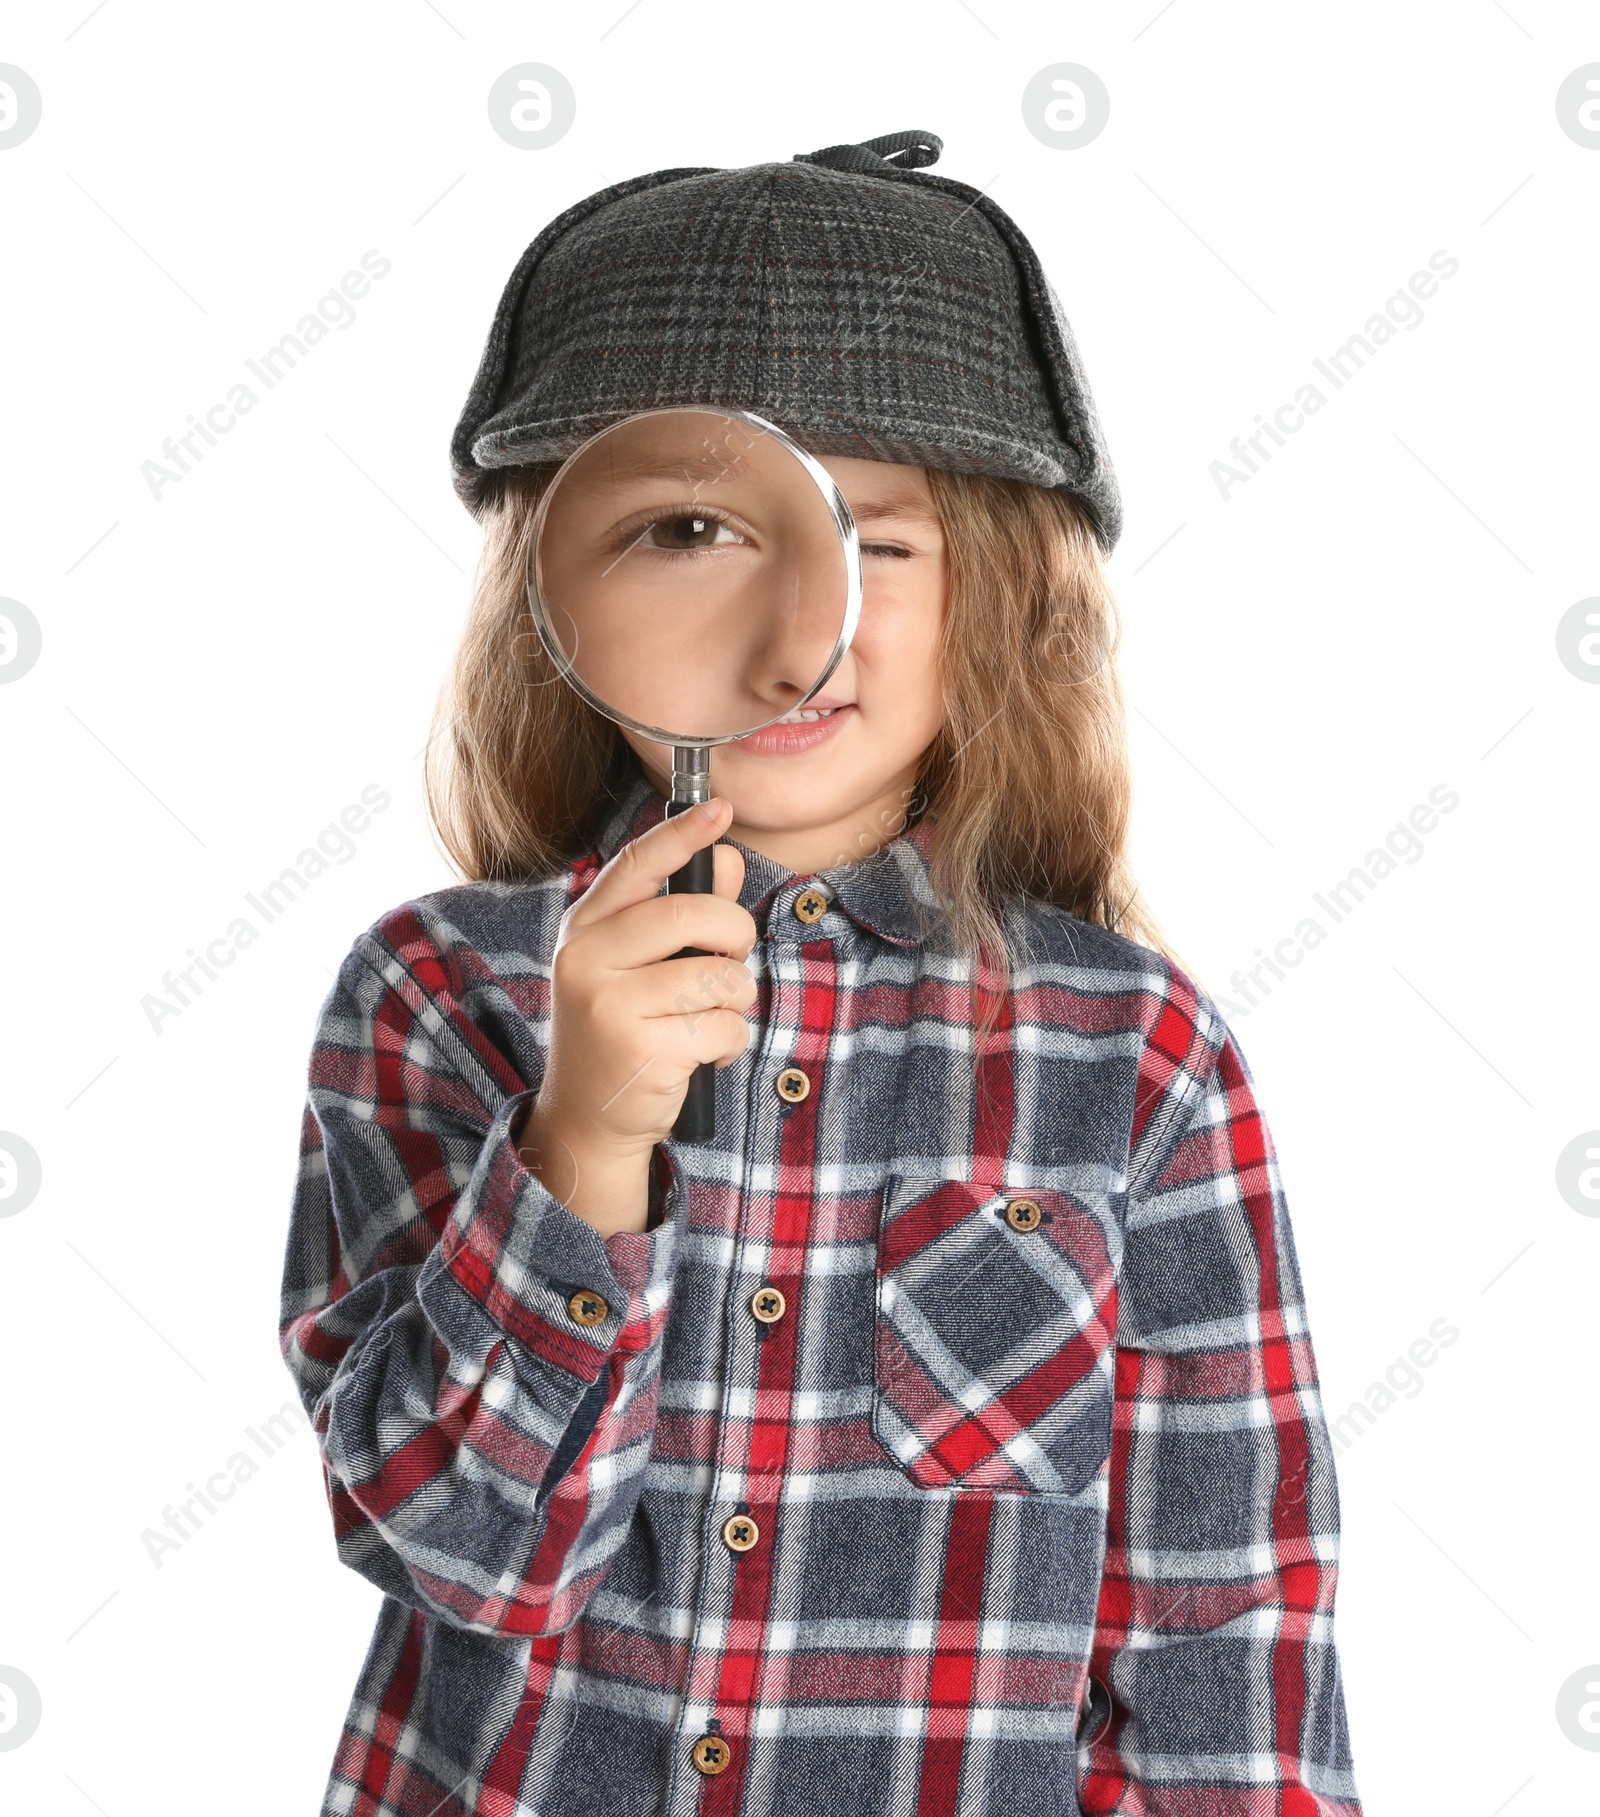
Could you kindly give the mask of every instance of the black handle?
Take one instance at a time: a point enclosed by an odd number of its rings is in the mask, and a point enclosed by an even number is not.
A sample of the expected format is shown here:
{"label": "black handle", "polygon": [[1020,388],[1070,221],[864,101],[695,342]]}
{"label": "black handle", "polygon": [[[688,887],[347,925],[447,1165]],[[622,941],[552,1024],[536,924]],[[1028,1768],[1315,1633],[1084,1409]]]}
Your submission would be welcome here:
{"label": "black handle", "polygon": [[[711,1141],[715,1134],[715,1066],[702,1062],[691,1074],[684,1099],[672,1129],[672,1136],[681,1142],[696,1143]],[[714,844],[696,850],[684,866],[668,877],[668,893],[714,894]],[[701,949],[686,946],[672,957],[708,956]],[[669,802],[666,813],[670,816],[696,804],[687,802]]]}

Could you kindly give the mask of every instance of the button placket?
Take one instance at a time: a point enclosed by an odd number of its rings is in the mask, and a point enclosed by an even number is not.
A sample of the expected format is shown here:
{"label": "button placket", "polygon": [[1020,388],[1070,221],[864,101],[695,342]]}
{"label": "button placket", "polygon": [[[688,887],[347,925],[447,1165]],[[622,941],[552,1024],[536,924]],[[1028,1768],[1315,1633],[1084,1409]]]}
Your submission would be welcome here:
{"label": "button placket", "polygon": [[[727,1367],[719,1403],[715,1463],[703,1520],[708,1566],[700,1574],[686,1684],[698,1685],[700,1664],[707,1654],[706,1631],[720,1633],[733,1600],[744,1553],[755,1549],[758,1558],[771,1541],[772,1533],[749,1513],[747,1437],[734,1449],[734,1397],[753,1399],[761,1365],[761,1345],[770,1326],[753,1316],[752,1297],[764,1284],[764,1273],[752,1273],[745,1207],[753,1193],[771,1191],[772,1160],[777,1156],[785,1110],[770,1082],[786,1061],[785,1043],[793,1041],[802,982],[794,936],[802,933],[796,917],[783,917],[775,901],[762,942],[768,987],[767,1010],[760,1048],[751,1051],[744,1141],[736,1177],[741,1210],[729,1264]],[[691,1725],[679,1731],[677,1759],[689,1767],[687,1787],[682,1786],[675,1766],[668,1809],[692,1809],[705,1782],[733,1763],[731,1748],[722,1735],[714,1691],[696,1695],[679,1717]],[[695,1752],[708,1742],[718,1746],[721,1764],[703,1765]],[[755,1535],[752,1541],[741,1545],[741,1522]],[[720,1638],[710,1650],[721,1651]]]}

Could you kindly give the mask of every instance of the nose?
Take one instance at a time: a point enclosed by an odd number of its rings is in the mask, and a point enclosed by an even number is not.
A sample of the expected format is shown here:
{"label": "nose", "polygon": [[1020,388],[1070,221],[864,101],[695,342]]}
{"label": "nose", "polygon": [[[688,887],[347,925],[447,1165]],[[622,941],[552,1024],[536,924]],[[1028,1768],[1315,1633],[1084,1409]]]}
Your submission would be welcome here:
{"label": "nose", "polygon": [[827,537],[819,533],[797,537],[759,582],[760,598],[750,621],[751,632],[746,649],[745,682],[750,691],[779,714],[788,711],[816,686],[835,650],[843,628],[847,595],[843,551],[829,524]]}

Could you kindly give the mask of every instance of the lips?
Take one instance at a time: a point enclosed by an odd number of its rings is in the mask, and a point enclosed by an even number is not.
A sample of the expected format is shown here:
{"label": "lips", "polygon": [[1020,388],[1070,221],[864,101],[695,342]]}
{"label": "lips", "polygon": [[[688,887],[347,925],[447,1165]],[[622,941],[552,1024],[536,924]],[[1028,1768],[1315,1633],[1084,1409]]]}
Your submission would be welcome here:
{"label": "lips", "polygon": [[760,730],[734,742],[731,748],[753,755],[795,754],[814,749],[834,737],[855,709],[855,702],[831,701],[823,697]]}

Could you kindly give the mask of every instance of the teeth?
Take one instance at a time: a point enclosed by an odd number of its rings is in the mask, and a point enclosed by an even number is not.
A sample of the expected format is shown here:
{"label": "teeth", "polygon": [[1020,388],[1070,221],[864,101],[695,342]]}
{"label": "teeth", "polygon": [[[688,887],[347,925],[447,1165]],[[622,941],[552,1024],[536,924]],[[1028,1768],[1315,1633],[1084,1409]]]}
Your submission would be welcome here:
{"label": "teeth", "polygon": [[813,709],[796,711],[775,722],[781,724],[792,724],[812,721],[830,716],[836,709],[831,708],[819,710]]}

